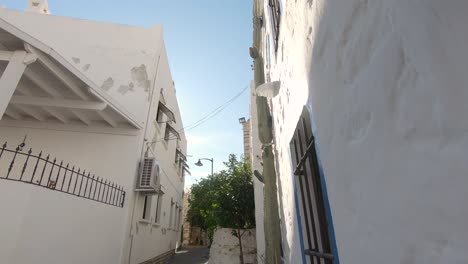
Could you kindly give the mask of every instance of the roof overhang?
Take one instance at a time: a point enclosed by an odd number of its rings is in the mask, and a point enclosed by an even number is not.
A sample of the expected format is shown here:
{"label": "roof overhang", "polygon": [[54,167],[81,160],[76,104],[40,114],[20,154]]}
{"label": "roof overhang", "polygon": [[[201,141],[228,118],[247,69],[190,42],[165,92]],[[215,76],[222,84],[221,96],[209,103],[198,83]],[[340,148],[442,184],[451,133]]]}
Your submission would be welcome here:
{"label": "roof overhang", "polygon": [[86,76],[55,51],[51,48],[0,18],[0,71],[2,75],[0,79],[0,121],[4,120],[19,122],[28,121],[103,127],[140,129],[144,126],[120,105],[102,90]]}

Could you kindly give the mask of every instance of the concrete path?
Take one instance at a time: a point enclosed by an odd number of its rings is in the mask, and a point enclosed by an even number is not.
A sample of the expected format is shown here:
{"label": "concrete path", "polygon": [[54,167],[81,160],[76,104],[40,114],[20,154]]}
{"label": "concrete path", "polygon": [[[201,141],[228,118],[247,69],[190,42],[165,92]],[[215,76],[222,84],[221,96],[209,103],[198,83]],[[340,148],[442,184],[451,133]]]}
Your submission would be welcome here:
{"label": "concrete path", "polygon": [[209,249],[206,247],[187,247],[180,250],[166,263],[169,264],[206,264],[208,263],[209,253]]}

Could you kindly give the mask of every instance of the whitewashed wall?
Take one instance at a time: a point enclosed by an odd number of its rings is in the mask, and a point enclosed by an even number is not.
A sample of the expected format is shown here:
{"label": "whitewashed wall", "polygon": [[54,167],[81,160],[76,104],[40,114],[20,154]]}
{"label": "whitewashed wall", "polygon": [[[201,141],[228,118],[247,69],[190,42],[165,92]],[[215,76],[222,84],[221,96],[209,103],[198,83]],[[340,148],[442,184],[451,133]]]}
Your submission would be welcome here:
{"label": "whitewashed wall", "polygon": [[468,153],[467,118],[468,53],[465,48],[468,38],[466,10],[468,3],[461,1],[401,1],[325,0],[309,1],[284,1],[278,55],[271,46],[271,80],[281,80],[282,86],[280,93],[273,101],[276,150],[279,158],[283,239],[283,246],[287,263],[300,263],[298,241],[294,208],[291,170],[288,144],[303,106],[307,105],[312,114],[330,201],[341,263],[467,263],[468,259],[465,250],[468,246],[468,232],[464,225],[468,218],[468,210],[462,201],[467,200],[468,165],[465,161]]}
{"label": "whitewashed wall", "polygon": [[[183,126],[176,96],[176,92],[169,68],[169,62],[164,48],[161,53],[152,106],[148,120],[148,125],[145,140],[151,147],[147,155],[155,158],[161,163],[162,171],[160,182],[164,193],[162,197],[162,205],[160,213],[160,223],[155,223],[157,196],[153,196],[150,214],[151,218],[149,222],[141,220],[144,201],[142,195],[137,195],[136,207],[132,217],[132,226],[129,232],[129,237],[127,247],[132,248],[132,252],[130,258],[132,263],[140,263],[171,250],[175,250],[176,246],[180,245],[182,218],[178,213],[180,219],[176,227],[175,212],[175,207],[173,210],[172,222],[170,222],[171,206],[171,200],[181,208],[183,203],[183,193],[184,179],[178,171],[178,165],[175,164],[175,159],[177,140],[164,141],[165,130],[167,123],[158,124],[156,121],[157,107],[160,100],[160,90],[163,89],[164,98],[168,107],[173,111],[177,121],[170,124],[177,130],[181,130]],[[183,153],[186,153],[187,143],[184,134],[181,134],[181,139],[178,144]],[[129,259],[128,253],[126,253],[123,259]],[[173,134],[169,137],[174,138]],[[145,151],[147,145],[145,142]]]}
{"label": "whitewashed wall", "polygon": [[[112,76],[113,84],[109,87],[101,87],[129,112],[137,116],[145,129],[141,130],[68,127],[64,129],[53,125],[44,124],[45,129],[29,128],[27,123],[8,127],[0,123],[0,141],[8,141],[11,146],[21,142],[25,134],[28,135],[27,146],[72,163],[95,174],[122,185],[127,193],[124,208],[113,207],[23,183],[14,183],[0,179],[0,209],[2,216],[0,231],[0,263],[22,264],[27,263],[110,263],[140,263],[174,249],[180,239],[180,228],[173,212],[173,221],[169,224],[171,199],[182,206],[183,179],[177,172],[178,168],[174,165],[176,144],[175,139],[163,144],[166,123],[161,125],[156,123],[156,115],[161,89],[164,89],[166,104],[175,114],[177,123],[172,124],[177,131],[183,127],[167,56],[162,38],[162,28],[158,26],[148,29],[51,16],[6,10],[0,10],[0,16],[36,37],[46,41],[95,82]],[[138,171],[138,164],[147,144],[155,140],[148,155],[156,157],[162,164],[161,183],[165,194],[162,200],[161,219],[159,225],[153,222],[145,223],[141,222],[143,200],[141,195],[134,192]],[[138,66],[145,65],[147,73],[131,74],[134,65]],[[183,134],[178,146],[186,154],[186,140]],[[121,86],[134,81],[133,90],[126,90]],[[153,201],[150,215],[155,216],[156,201]],[[75,38],[80,38],[81,42],[65,45]],[[108,39],[99,32],[115,36],[113,40]],[[72,33],[81,30],[87,34],[81,35]]]}
{"label": "whitewashed wall", "polygon": [[[2,217],[0,228],[0,263],[22,264],[27,263],[118,263],[123,244],[125,219],[131,205],[126,199],[124,208],[111,206],[36,186],[0,179],[0,210]],[[79,167],[99,176],[122,185],[129,196],[133,189],[133,180],[139,156],[138,136],[115,135],[92,133],[84,133],[21,128],[4,127],[0,125],[0,140],[9,142],[10,146],[22,142],[24,134],[28,135],[26,148],[32,147],[36,155],[40,151]],[[7,168],[2,166],[0,173],[4,174]]]}
{"label": "whitewashed wall", "polygon": [[[307,100],[307,85],[305,73],[305,68],[301,62],[304,62],[304,51],[285,33],[283,28],[287,25],[294,26],[301,23],[300,18],[291,15],[286,19],[284,15],[282,16],[281,33],[280,38],[282,43],[285,37],[290,45],[278,48],[278,55],[275,55],[273,36],[271,29],[272,25],[268,10],[268,1],[264,1],[265,26],[263,29],[263,46],[261,51],[263,54],[265,67],[266,79],[271,79],[271,81],[281,80],[282,86],[280,93],[272,102],[271,106],[275,137],[274,142],[275,148],[276,170],[278,177],[277,185],[278,187],[279,213],[282,237],[283,258],[286,263],[296,264],[303,262],[301,244],[295,207],[293,178],[289,148],[289,143],[291,139],[298,119]],[[301,33],[299,28],[293,28],[299,37]],[[270,46],[266,47],[266,41],[268,35]],[[303,8],[303,2],[296,9]],[[281,56],[283,50],[287,55]],[[286,7],[283,3],[283,12]],[[270,52],[268,57],[266,52]]]}

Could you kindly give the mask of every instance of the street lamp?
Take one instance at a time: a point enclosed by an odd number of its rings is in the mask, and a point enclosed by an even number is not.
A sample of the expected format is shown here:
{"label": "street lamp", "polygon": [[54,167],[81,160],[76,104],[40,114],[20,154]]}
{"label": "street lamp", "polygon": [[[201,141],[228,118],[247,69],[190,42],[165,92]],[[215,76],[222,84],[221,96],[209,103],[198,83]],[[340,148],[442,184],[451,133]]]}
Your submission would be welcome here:
{"label": "street lamp", "polygon": [[211,175],[213,175],[213,160],[215,159],[211,158],[212,159],[206,158],[202,158],[198,160],[195,164],[197,166],[201,166],[199,167],[203,166],[203,162],[202,164],[201,160],[207,160],[211,162]]}

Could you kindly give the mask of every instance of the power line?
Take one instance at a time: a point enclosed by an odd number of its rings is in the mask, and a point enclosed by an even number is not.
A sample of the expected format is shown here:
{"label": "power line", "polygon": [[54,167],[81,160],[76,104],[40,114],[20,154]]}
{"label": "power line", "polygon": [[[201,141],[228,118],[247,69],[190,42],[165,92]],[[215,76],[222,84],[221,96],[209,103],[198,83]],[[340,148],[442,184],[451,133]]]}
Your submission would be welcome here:
{"label": "power line", "polygon": [[[249,87],[247,85],[245,88],[235,95],[230,99],[219,106],[215,108],[206,115],[197,121],[187,126],[186,126],[178,131],[176,132],[181,133],[181,134],[193,129],[203,124],[216,116],[231,104],[245,92]],[[176,137],[172,138],[168,138],[167,140],[173,140],[178,138]],[[162,139],[155,142],[160,142],[167,139]]]}
{"label": "power line", "polygon": [[186,130],[190,130],[195,128],[209,120],[217,115],[226,108],[233,102],[243,94],[248,88],[248,86],[246,86],[246,87],[233,97],[221,105],[214,109],[204,117],[197,121],[185,127],[181,130],[178,132],[182,132]]}

